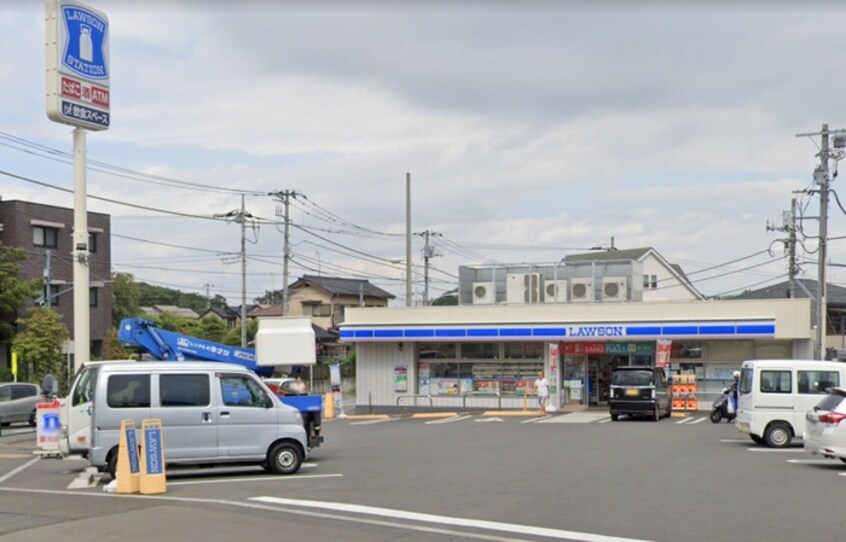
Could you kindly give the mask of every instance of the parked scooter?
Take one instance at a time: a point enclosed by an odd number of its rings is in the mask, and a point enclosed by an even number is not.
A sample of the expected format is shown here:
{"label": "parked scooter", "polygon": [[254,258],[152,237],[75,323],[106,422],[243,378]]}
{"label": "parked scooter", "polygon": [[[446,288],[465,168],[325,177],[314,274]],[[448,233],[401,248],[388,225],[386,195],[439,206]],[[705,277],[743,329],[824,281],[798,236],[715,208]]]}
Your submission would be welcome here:
{"label": "parked scooter", "polygon": [[728,422],[733,421],[736,416],[737,398],[737,388],[739,372],[735,371],[733,375],[735,379],[731,386],[724,389],[721,395],[713,401],[710,417],[711,422],[717,424],[725,418]]}

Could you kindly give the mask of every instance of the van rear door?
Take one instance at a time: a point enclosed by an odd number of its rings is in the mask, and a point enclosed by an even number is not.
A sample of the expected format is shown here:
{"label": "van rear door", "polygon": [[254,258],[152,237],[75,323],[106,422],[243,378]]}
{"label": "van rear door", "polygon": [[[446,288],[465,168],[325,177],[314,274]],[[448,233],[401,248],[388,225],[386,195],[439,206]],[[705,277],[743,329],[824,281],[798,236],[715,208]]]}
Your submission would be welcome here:
{"label": "van rear door", "polygon": [[770,417],[774,416],[778,419],[782,419],[793,424],[794,394],[794,370],[787,368],[764,367],[756,371],[758,377],[757,382],[752,384],[757,387],[754,400],[753,408],[759,412],[766,413]]}

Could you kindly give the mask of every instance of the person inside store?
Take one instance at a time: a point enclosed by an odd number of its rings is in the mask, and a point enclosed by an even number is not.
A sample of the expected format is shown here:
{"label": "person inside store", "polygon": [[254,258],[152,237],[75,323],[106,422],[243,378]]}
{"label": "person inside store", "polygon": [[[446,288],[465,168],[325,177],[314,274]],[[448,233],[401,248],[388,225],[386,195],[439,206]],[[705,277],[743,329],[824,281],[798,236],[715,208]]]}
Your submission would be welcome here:
{"label": "person inside store", "polygon": [[535,391],[538,399],[539,409],[539,415],[543,416],[546,415],[546,407],[549,396],[549,382],[545,377],[543,371],[538,371],[538,377],[534,383]]}

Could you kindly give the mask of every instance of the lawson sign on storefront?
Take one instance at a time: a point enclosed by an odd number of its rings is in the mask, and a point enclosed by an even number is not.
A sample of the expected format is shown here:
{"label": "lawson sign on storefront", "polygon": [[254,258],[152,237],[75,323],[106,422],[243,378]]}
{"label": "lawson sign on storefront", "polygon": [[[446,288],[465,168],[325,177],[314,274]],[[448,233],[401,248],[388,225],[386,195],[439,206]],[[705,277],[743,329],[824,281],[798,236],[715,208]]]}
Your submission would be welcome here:
{"label": "lawson sign on storefront", "polygon": [[581,341],[587,338],[604,339],[652,339],[665,338],[676,339],[689,338],[712,339],[751,338],[773,338],[775,334],[775,320],[757,320],[753,321],[696,322],[596,323],[549,325],[485,325],[415,326],[405,325],[383,326],[341,326],[340,339],[350,342],[387,342],[401,340],[424,341],[477,341],[506,340]]}

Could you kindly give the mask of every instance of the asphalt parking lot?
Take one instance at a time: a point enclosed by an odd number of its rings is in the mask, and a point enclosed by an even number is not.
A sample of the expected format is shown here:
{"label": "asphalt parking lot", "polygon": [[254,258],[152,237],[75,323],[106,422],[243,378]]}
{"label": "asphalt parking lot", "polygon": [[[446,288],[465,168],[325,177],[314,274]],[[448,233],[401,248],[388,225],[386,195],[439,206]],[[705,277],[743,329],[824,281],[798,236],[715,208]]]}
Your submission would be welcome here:
{"label": "asphalt parking lot", "polygon": [[[326,443],[312,453],[297,476],[274,476],[254,467],[168,470],[168,493],[162,498],[114,496],[102,491],[107,480],[86,474],[86,461],[32,460],[33,439],[23,435],[0,438],[0,510],[0,534],[14,541],[61,534],[67,541],[71,525],[93,529],[108,514],[113,522],[126,521],[121,536],[131,541],[132,525],[149,523],[194,535],[200,520],[213,536],[225,531],[224,519],[249,521],[251,537],[286,529],[305,541],[335,537],[345,540],[446,540],[459,538],[509,540],[673,541],[839,539],[843,528],[835,513],[846,485],[846,464],[809,456],[798,446],[779,451],[757,446],[728,423],[710,424],[704,413],[654,422],[642,420],[610,421],[606,413],[592,412],[545,417],[466,414],[446,418],[401,416],[336,419],[325,422]],[[261,517],[260,526],[247,518]]]}

